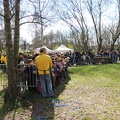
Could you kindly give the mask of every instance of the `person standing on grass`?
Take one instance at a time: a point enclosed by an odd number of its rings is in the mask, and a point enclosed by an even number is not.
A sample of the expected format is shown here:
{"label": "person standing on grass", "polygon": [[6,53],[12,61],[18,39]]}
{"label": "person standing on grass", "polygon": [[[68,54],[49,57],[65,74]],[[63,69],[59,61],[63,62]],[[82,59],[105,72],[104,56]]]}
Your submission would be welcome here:
{"label": "person standing on grass", "polygon": [[42,97],[52,97],[53,96],[52,83],[50,72],[50,70],[52,66],[52,61],[50,57],[51,56],[46,55],[47,52],[45,48],[41,48],[40,50],[40,54],[37,58],[36,56],[35,62],[36,66],[37,67],[40,78],[40,80],[42,87]]}
{"label": "person standing on grass", "polygon": [[36,68],[34,64],[32,59],[28,59],[28,64],[25,68],[26,80],[27,80],[28,90],[31,91],[36,91],[37,90],[36,87],[36,80],[37,76],[36,72]]}

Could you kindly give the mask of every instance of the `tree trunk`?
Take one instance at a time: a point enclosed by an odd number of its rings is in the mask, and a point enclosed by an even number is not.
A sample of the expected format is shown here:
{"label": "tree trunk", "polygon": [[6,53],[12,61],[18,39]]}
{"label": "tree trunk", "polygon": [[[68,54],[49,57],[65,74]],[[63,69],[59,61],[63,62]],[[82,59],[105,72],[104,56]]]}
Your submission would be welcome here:
{"label": "tree trunk", "polygon": [[43,47],[44,45],[43,32],[43,20],[41,7],[41,1],[39,1],[39,13],[40,17],[39,15],[40,19],[40,39],[42,42]]}
{"label": "tree trunk", "polygon": [[102,41],[103,41],[101,37],[101,34],[100,37],[98,39],[99,43],[98,41],[98,51],[99,53],[102,49]]}
{"label": "tree trunk", "polygon": [[17,93],[16,79],[17,77],[15,75],[17,66],[19,45],[19,3],[18,5],[19,1],[20,0],[16,0],[15,3],[16,7],[15,5],[15,28],[14,35],[15,33],[14,38],[14,45],[12,42],[12,36],[11,32],[12,34],[11,27],[11,13],[10,9],[9,0],[4,0],[4,17],[5,31],[6,47],[7,63],[7,67],[8,83],[8,87],[4,96],[4,101],[7,102],[14,101],[18,94]]}
{"label": "tree trunk", "polygon": [[111,45],[111,46],[110,50],[113,51],[115,46],[115,42],[114,41]]}
{"label": "tree trunk", "polygon": [[2,44],[0,39],[0,52],[2,49]]}
{"label": "tree trunk", "polygon": [[[19,24],[20,20],[19,22],[20,7],[20,0],[15,0],[15,6],[16,4],[15,11],[15,23],[14,36],[14,81],[17,81],[17,74],[16,70],[17,72],[18,58],[19,44],[19,34],[20,30],[19,32],[20,25],[19,27],[20,22]],[[15,89],[17,95],[18,93],[19,95],[18,91],[19,92],[17,88],[17,85],[16,87],[16,91]]]}
{"label": "tree trunk", "polygon": [[13,61],[11,61],[13,56],[13,51],[12,42],[11,27],[10,17],[11,15],[9,7],[9,0],[4,0],[4,17],[5,31],[6,46],[7,63],[7,68],[8,82],[8,88],[6,92],[4,97],[5,101],[8,101],[13,99],[14,95],[13,96],[14,92],[14,88],[13,75],[13,68],[12,70],[13,66]]}

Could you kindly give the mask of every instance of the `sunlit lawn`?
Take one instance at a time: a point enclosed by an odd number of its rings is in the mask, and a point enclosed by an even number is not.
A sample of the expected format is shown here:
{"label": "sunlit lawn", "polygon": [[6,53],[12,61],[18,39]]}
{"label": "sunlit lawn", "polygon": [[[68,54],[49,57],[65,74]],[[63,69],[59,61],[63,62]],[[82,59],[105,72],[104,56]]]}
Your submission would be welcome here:
{"label": "sunlit lawn", "polygon": [[[77,110],[72,110],[67,108],[66,110],[64,109],[63,109],[58,112],[56,109],[56,114],[61,114],[58,116],[62,116],[62,118],[64,118],[78,120],[84,119],[85,120],[119,120],[120,118],[120,64],[110,64],[108,65],[101,65],[87,66],[73,67],[69,68],[69,74],[71,79],[66,87],[66,88],[63,93],[59,96],[59,99],[61,99],[65,102],[66,101],[70,102],[69,101],[74,103],[74,101],[79,102],[81,102],[83,107],[81,109]],[[61,112],[60,111],[64,111],[64,114]]]}

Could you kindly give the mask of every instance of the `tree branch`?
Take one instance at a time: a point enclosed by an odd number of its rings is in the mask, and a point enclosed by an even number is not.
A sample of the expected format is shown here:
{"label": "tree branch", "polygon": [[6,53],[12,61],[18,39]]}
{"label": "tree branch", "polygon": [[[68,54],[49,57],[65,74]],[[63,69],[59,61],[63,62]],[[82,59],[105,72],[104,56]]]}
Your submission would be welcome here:
{"label": "tree branch", "polygon": [[2,17],[6,17],[4,15],[0,13],[1,18]]}
{"label": "tree branch", "polygon": [[26,24],[34,23],[39,24],[40,24],[40,22],[28,21],[26,22],[24,22],[19,25],[20,26]]}

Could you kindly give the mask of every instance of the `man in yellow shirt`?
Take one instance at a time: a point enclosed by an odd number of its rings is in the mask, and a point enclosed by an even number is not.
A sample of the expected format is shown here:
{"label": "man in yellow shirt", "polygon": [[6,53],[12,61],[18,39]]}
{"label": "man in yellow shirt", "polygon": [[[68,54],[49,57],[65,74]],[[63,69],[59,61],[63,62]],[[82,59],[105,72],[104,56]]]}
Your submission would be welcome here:
{"label": "man in yellow shirt", "polygon": [[40,78],[40,80],[42,87],[42,97],[52,97],[53,96],[52,83],[50,72],[50,70],[52,66],[52,61],[50,57],[51,56],[46,55],[47,52],[45,48],[41,48],[40,50],[40,54],[37,58],[36,56],[35,62],[36,66],[37,67]]}
{"label": "man in yellow shirt", "polygon": [[2,54],[1,59],[1,65],[2,63],[1,69],[4,71],[2,72],[6,72],[7,59],[7,58],[5,54]]}
{"label": "man in yellow shirt", "polygon": [[3,53],[1,56],[1,63],[4,63],[5,55]]}

